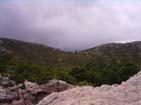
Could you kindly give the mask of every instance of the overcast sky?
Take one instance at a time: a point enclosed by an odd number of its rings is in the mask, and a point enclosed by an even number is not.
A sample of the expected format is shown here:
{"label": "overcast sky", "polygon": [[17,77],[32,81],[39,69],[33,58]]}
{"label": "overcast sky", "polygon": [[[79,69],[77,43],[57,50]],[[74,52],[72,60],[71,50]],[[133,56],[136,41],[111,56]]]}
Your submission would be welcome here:
{"label": "overcast sky", "polygon": [[31,41],[46,44],[53,47],[67,50],[84,49],[96,46],[104,43],[117,42],[125,42],[132,41],[141,40],[141,0],[0,0],[0,37],[14,38],[26,41]]}

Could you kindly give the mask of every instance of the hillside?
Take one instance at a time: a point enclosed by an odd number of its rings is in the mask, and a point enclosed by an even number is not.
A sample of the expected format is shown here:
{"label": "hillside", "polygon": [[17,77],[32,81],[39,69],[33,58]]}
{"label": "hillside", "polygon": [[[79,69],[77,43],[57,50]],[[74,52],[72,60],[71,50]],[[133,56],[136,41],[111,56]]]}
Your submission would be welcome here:
{"label": "hillside", "polygon": [[136,42],[126,43],[125,44],[119,43],[113,43],[101,45],[93,48],[82,51],[83,52],[85,52],[86,54],[86,52],[91,55],[93,54],[98,56],[102,56],[107,58],[110,59],[108,58],[112,59],[111,58],[115,59],[119,62],[124,60],[125,61],[129,61],[133,63],[134,63],[140,67],[141,67],[140,60],[141,62],[141,41],[134,41]]}
{"label": "hillside", "polygon": [[141,66],[140,64],[141,58],[141,43],[140,41],[123,44],[119,43],[114,43],[106,44],[89,49],[77,52],[67,52],[57,49],[52,48],[44,45],[33,43],[16,40],[14,39],[0,38],[0,51],[4,53],[12,55],[15,59],[16,60],[20,61],[25,62],[33,63],[41,65],[48,65],[71,66],[85,64],[88,62],[94,61],[97,57],[105,58],[110,59],[115,59],[119,62],[123,60],[125,60],[136,63],[139,66]]}
{"label": "hillside", "polygon": [[58,79],[63,80],[72,84],[83,85],[87,85],[87,84],[95,86],[98,86],[104,84],[110,84],[121,83],[121,82],[126,80],[131,76],[135,74],[140,70],[141,66],[140,62],[141,60],[141,42],[136,42],[124,44],[119,44],[115,43],[102,45],[94,48],[82,51],[70,52],[60,51],[62,50],[52,48],[44,45],[33,43],[16,40],[14,39],[0,38],[0,73],[6,75],[10,75],[10,78],[17,82],[18,83],[24,82],[24,80],[28,80],[34,82],[41,83],[46,83],[48,80],[53,79]]}
{"label": "hillside", "polygon": [[3,53],[9,54],[17,61],[35,64],[44,65],[55,66],[59,65],[64,66],[70,66],[82,64],[86,62],[86,61],[90,59],[82,54],[77,54],[72,52],[68,52],[62,51],[58,49],[53,49],[55,48],[48,47],[44,45],[33,43],[25,42],[17,40],[12,39],[0,38],[0,51]]}

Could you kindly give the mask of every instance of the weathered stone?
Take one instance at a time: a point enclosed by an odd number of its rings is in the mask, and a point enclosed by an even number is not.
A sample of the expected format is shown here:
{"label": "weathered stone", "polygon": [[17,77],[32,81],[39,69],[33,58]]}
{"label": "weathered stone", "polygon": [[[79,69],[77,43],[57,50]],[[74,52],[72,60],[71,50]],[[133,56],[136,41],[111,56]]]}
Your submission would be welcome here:
{"label": "weathered stone", "polygon": [[72,89],[67,90],[63,92],[59,92],[53,93],[50,95],[46,97],[42,100],[36,105],[141,105],[141,72],[138,73],[138,74],[128,80],[129,81],[124,82],[120,85],[113,85],[111,86],[107,85],[103,85],[100,87],[95,87],[95,88],[90,86],[78,87],[76,87]]}
{"label": "weathered stone", "polygon": [[[7,77],[0,76],[0,105],[34,105],[36,104],[46,96],[52,93],[53,92],[58,92],[63,91],[69,88],[70,88],[74,87],[72,85],[68,84],[65,82],[58,80],[52,80],[48,82],[50,83],[39,85],[37,84],[29,81],[25,81],[24,84],[15,85],[14,86],[14,82],[10,82],[12,81]],[[9,85],[12,83],[13,85]]]}

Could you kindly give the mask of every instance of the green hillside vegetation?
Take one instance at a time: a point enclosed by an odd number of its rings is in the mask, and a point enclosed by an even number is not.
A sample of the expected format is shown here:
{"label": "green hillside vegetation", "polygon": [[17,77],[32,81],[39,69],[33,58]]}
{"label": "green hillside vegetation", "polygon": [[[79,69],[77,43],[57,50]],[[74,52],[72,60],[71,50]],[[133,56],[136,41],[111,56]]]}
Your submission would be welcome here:
{"label": "green hillside vegetation", "polygon": [[33,43],[25,42],[17,40],[11,39],[1,38],[0,48],[1,48],[5,49],[5,53],[11,54],[16,62],[17,61],[18,63],[21,62],[36,64],[41,65],[56,66],[60,67],[59,66],[65,67],[77,65],[83,64],[91,59],[91,57],[84,56],[86,55],[84,54],[78,54],[74,52],[68,52],[62,51],[58,49],[53,49],[55,48],[48,47],[44,45]]}
{"label": "green hillside vegetation", "polygon": [[131,43],[129,45],[123,44],[111,44],[103,45],[92,49],[84,50],[86,51],[74,52],[68,52],[62,51],[38,44],[25,42],[11,39],[0,38],[0,73],[4,75],[10,75],[10,78],[14,80],[18,83],[21,83],[25,80],[36,82],[40,84],[48,82],[48,80],[54,79],[58,79],[63,80],[69,83],[77,85],[89,85],[98,86],[104,84],[112,84],[121,83],[121,82],[126,80],[131,76],[137,73],[140,69],[140,60],[141,62],[140,51],[141,53],[140,47],[141,43],[137,42]]}
{"label": "green hillside vegetation", "polygon": [[76,79],[78,84],[84,82],[90,84],[94,86],[99,86],[103,84],[111,84],[111,85],[116,83],[118,84],[122,82],[123,81],[125,81],[138,72],[139,72],[139,70],[136,65],[128,62],[123,63],[119,63],[114,60],[111,61],[113,62],[108,63],[108,64],[102,61],[98,61],[97,59],[97,62],[93,62],[89,63],[82,67],[73,68],[69,73],[70,75]]}

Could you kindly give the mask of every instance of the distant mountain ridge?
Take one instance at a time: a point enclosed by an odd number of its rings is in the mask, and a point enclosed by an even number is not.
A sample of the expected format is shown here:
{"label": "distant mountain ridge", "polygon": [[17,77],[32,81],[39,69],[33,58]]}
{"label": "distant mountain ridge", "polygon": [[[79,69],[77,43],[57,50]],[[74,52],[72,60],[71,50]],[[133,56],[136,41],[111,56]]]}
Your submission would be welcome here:
{"label": "distant mountain ridge", "polygon": [[10,54],[16,59],[19,61],[27,62],[32,63],[44,65],[49,65],[70,66],[86,64],[88,62],[94,61],[96,57],[104,57],[105,59],[109,59],[113,58],[119,60],[127,60],[135,63],[140,66],[141,56],[141,41],[139,41],[128,43],[123,44],[121,43],[114,43],[104,44],[90,49],[82,50],[84,51],[72,52],[67,52],[56,49],[43,45],[34,43],[26,42],[18,40],[5,38],[0,38],[0,52],[4,52],[8,54]]}
{"label": "distant mountain ridge", "polygon": [[56,49],[43,45],[35,43],[21,41],[19,40],[4,38],[0,38],[0,52],[4,52],[3,53],[12,55],[13,57],[19,61],[27,62],[32,63],[38,64],[41,65],[61,65],[65,66],[70,65],[80,64],[88,60],[89,58],[84,56],[84,54],[77,54],[73,52],[69,52],[61,51],[60,49]]}
{"label": "distant mountain ridge", "polygon": [[[105,44],[98,46],[97,46],[93,48],[87,49],[89,50],[83,50],[86,51],[91,52],[95,52],[96,54],[101,52],[102,54],[102,51],[106,49],[109,50],[111,51],[109,52],[113,51],[118,50],[118,49],[123,51],[134,50],[139,49],[140,52],[141,50],[141,41],[134,41],[136,42],[124,43],[113,43]],[[105,51],[104,52],[105,54]]]}
{"label": "distant mountain ridge", "polygon": [[110,57],[120,60],[126,60],[132,62],[133,62],[140,66],[141,56],[141,41],[137,41],[129,43],[122,44],[124,43],[114,43],[104,44],[87,50],[82,51],[85,52],[86,52],[90,54],[93,54],[101,56],[105,56],[109,58],[112,58]]}

